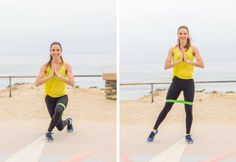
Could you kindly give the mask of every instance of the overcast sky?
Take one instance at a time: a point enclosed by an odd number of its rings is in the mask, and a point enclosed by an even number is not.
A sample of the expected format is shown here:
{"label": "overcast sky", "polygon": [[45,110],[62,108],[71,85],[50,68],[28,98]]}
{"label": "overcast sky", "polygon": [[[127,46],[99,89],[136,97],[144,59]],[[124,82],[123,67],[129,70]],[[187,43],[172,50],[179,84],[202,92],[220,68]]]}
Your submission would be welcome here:
{"label": "overcast sky", "polygon": [[42,54],[48,51],[49,46],[52,41],[58,41],[62,43],[64,50],[72,54],[111,54],[115,55],[116,51],[116,4],[115,0],[51,0],[0,0],[0,19],[1,23],[0,28],[0,55],[13,55]]}
{"label": "overcast sky", "polygon": [[176,44],[177,40],[177,28],[181,25],[185,25],[189,27],[191,37],[193,44],[199,48],[202,56],[207,62],[224,61],[236,61],[236,8],[235,10],[236,0],[120,0],[120,11],[121,51],[121,64],[125,65],[134,64],[151,64],[163,62],[170,47]]}
{"label": "overcast sky", "polygon": [[[186,25],[189,27],[192,41],[199,49],[204,59],[208,61],[236,61],[235,49],[236,37],[236,12],[235,8],[236,4],[235,0],[120,0],[120,48],[121,64],[129,64],[152,63],[162,62],[166,56],[168,49],[176,43],[176,30],[181,25]],[[48,47],[52,41],[61,41],[65,52],[73,54],[116,54],[116,4],[115,0],[71,0],[67,1],[63,0],[0,0],[0,19],[1,23],[0,28],[0,55],[11,55],[15,54],[20,55],[48,53]]]}

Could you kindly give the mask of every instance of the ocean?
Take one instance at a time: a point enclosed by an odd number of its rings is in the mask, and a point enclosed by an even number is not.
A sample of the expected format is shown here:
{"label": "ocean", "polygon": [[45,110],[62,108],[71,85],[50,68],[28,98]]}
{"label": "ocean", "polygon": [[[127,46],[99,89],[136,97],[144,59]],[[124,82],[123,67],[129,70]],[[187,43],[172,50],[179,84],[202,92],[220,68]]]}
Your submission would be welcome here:
{"label": "ocean", "polygon": [[[171,82],[172,73],[172,69],[164,70],[164,64],[147,64],[145,65],[121,65],[120,70],[121,75],[120,76],[120,83],[140,83],[145,82],[143,83],[158,82]],[[195,81],[209,81],[232,80],[236,80],[236,62],[207,62],[204,69],[196,68],[195,67],[194,78]],[[120,91],[120,100],[128,100],[137,99],[146,95],[152,90],[150,84],[145,86],[121,86]],[[207,92],[217,91],[222,92],[232,92],[230,91],[236,92],[236,83],[214,83],[208,84],[195,84],[195,90],[204,90]],[[169,85],[155,85],[153,90],[160,89],[168,89]]]}
{"label": "ocean", "polygon": [[[72,67],[74,75],[100,75],[106,72],[116,72],[116,58],[115,54],[99,55],[93,54],[95,55],[63,55],[64,61],[70,63]],[[31,55],[21,56],[17,55],[7,56],[0,56],[0,76],[28,76],[33,75],[35,76],[39,74],[39,71],[42,65],[46,63],[49,59],[49,54],[47,55]],[[104,81],[100,78],[75,78],[75,85],[84,88],[94,87],[103,88],[104,86]],[[20,79],[12,79],[12,84],[19,83],[33,83],[35,80],[35,78],[31,79]],[[0,89],[6,88],[9,83],[8,79],[0,78]]]}
{"label": "ocean", "polygon": [[[99,75],[105,72],[116,72],[116,57],[113,53],[109,55],[63,55],[64,60],[72,65],[74,75]],[[120,64],[120,83],[162,82],[171,82],[172,69],[164,70],[163,64],[140,64],[124,65]],[[6,56],[0,55],[0,76],[29,75],[38,75],[40,68],[44,63],[48,61],[49,55],[27,55],[23,57],[18,55]],[[205,62],[205,69],[195,68],[194,77],[194,81],[206,81],[229,80],[236,80],[236,62],[235,61],[231,62]],[[120,96],[121,100],[130,100],[137,99],[146,95],[151,91],[150,85],[146,86],[120,86]],[[214,91],[225,92],[229,92],[231,91],[236,92],[236,83],[225,83],[217,84],[196,84],[196,90],[204,90],[208,92]],[[96,87],[100,88],[104,88],[104,81],[100,78],[75,78],[75,85],[76,85],[82,88]],[[18,83],[33,83],[35,79],[13,79],[11,84]],[[6,88],[9,83],[8,79],[4,79],[0,78],[0,89]],[[153,89],[168,89],[169,85],[155,85]]]}

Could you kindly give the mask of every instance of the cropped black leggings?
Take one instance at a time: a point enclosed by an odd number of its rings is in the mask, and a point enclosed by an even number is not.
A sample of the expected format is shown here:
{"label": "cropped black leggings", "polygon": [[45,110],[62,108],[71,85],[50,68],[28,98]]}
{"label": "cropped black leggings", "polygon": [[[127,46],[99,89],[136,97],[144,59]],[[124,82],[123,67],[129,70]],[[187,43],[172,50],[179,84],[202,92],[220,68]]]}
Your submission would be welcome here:
{"label": "cropped black leggings", "polygon": [[[175,76],[173,79],[172,83],[169,88],[166,99],[169,99],[176,100],[179,96],[181,92],[183,90],[184,100],[189,102],[193,102],[194,98],[194,90],[195,88],[193,79],[181,79]],[[168,113],[171,109],[174,103],[168,102],[166,102],[164,107],[160,113],[154,126],[154,129],[158,129],[159,126],[165,118]],[[192,112],[192,105],[185,104],[186,120],[186,133],[189,134],[191,134],[190,133],[192,122],[193,117]]]}
{"label": "cropped black leggings", "polygon": [[68,96],[66,95],[61,97],[55,98],[51,97],[47,95],[45,98],[45,100],[49,114],[50,114],[51,120],[48,130],[50,132],[54,129],[55,125],[59,131],[63,130],[66,125],[68,125],[68,120],[62,120],[62,116],[63,112],[67,105],[68,101]]}

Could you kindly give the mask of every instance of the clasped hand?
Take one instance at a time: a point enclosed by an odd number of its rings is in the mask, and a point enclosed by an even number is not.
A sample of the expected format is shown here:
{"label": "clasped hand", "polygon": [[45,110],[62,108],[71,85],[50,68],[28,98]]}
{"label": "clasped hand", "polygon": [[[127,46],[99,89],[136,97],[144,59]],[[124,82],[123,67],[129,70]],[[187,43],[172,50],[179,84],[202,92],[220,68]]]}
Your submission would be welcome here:
{"label": "clasped hand", "polygon": [[52,72],[50,76],[51,77],[55,76],[54,75],[58,78],[61,79],[62,77],[58,72],[55,67],[52,67]]}
{"label": "clasped hand", "polygon": [[182,61],[188,64],[192,63],[191,62],[190,60],[186,59],[185,53],[183,53],[185,52],[181,53],[181,57],[179,61],[177,62],[179,63],[183,62]]}

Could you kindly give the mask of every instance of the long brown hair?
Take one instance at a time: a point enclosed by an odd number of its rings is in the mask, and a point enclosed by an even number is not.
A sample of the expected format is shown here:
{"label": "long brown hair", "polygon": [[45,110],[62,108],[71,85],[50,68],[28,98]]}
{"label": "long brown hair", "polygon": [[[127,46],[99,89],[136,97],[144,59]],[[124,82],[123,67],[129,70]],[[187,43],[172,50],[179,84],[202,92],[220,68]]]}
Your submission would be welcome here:
{"label": "long brown hair", "polygon": [[[187,41],[187,42],[184,48],[186,49],[186,51],[190,48],[191,44],[190,36],[189,38],[188,36]],[[178,29],[178,33],[180,29],[186,29],[189,36],[189,31],[189,30],[187,26],[180,26]],[[180,41],[178,38],[178,42],[177,46],[181,49],[180,45]]]}
{"label": "long brown hair", "polygon": [[[61,43],[57,42],[52,42],[54,43],[51,43],[50,47],[50,51],[53,45],[59,45],[62,52],[62,47]],[[51,55],[50,54],[50,59],[47,63],[46,65],[49,66],[51,66],[52,59],[53,59]],[[60,56],[60,58],[62,61],[63,64],[64,62],[62,56]]]}

